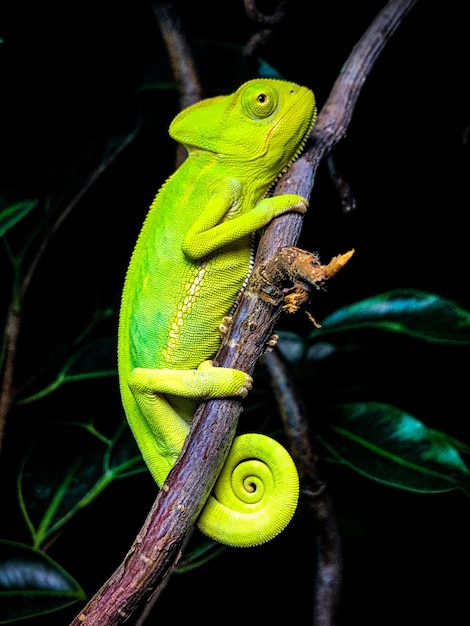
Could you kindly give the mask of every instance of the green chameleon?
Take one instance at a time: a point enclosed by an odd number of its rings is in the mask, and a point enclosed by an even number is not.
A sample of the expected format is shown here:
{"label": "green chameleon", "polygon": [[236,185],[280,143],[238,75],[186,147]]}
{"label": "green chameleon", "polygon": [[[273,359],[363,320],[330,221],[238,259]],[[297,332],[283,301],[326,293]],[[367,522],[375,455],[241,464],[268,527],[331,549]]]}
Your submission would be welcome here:
{"label": "green chameleon", "polygon": [[[233,94],[203,100],[182,111],[172,122],[169,129],[171,137],[185,146],[189,156],[158,192],[144,223],[130,262],[123,290],[118,339],[118,359],[121,396],[128,421],[147,465],[158,485],[162,485],[180,453],[194,414],[201,399],[232,396],[245,397],[253,381],[248,374],[234,369],[214,367],[211,361],[220,344],[223,319],[231,314],[250,274],[253,260],[253,234],[276,216],[288,211],[305,212],[308,201],[297,195],[265,196],[274,182],[299,154],[314,123],[316,114],[314,95],[309,89],[281,80],[259,79],[246,82]],[[202,532],[222,543],[241,547],[257,545],[274,537],[288,524],[297,506],[299,487],[297,471],[291,457],[281,445],[265,435],[247,434],[235,438],[231,450],[213,491],[196,522]],[[241,498],[232,494],[231,481],[232,468],[240,483]],[[244,468],[247,463],[247,489],[242,489]],[[255,477],[260,465],[261,478]]]}

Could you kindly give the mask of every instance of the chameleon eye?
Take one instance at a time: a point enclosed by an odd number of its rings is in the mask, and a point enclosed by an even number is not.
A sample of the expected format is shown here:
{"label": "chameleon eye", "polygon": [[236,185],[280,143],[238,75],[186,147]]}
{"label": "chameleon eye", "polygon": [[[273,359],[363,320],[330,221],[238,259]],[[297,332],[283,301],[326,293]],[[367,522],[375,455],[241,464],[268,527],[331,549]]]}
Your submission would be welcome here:
{"label": "chameleon eye", "polygon": [[265,119],[274,113],[277,109],[279,100],[277,91],[268,84],[260,82],[258,82],[248,84],[242,95],[242,105],[248,116],[254,119]]}

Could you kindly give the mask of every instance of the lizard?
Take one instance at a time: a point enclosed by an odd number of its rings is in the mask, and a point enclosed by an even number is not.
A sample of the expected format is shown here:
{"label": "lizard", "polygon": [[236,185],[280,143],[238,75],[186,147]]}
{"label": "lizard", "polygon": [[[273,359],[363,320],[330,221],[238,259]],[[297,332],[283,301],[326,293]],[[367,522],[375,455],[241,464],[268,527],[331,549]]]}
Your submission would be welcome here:
{"label": "lizard", "polygon": [[[118,324],[118,370],[121,399],[128,422],[147,466],[160,488],[181,451],[197,406],[204,399],[218,397],[245,397],[253,385],[251,375],[238,370],[213,366],[212,360],[221,342],[221,322],[232,314],[252,269],[254,254],[254,234],[275,217],[289,211],[304,213],[308,204],[305,198],[292,194],[272,196],[269,192],[278,178],[299,155],[316,118],[315,97],[310,89],[281,79],[251,79],[232,93],[202,100],[181,111],[169,125],[169,136],[187,149],[187,158],[159,189],[144,221],[125,276]],[[213,490],[197,519],[197,525],[203,533],[225,545],[244,547],[257,545],[273,538],[287,526],[296,510],[299,492],[298,474],[293,460],[283,446],[266,435],[249,433],[236,437]],[[237,513],[221,502],[230,489],[230,466],[244,456],[262,458],[264,454],[272,466],[266,484],[257,486],[250,479],[246,502]],[[277,491],[273,499],[269,494],[270,489]]]}

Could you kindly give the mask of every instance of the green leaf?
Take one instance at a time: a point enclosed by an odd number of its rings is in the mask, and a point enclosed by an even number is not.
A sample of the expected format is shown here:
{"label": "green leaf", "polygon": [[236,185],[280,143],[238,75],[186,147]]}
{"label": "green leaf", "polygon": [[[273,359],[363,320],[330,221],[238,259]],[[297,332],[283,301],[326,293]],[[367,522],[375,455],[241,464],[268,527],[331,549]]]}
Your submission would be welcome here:
{"label": "green leaf", "polygon": [[443,433],[429,428],[413,416],[395,407],[377,402],[366,402],[337,405],[326,412],[325,431],[320,434],[319,439],[335,460],[346,465],[369,478],[399,488],[416,492],[429,493],[443,492],[458,489],[466,491],[470,488],[470,471],[460,456],[460,450],[465,451],[469,448]]}
{"label": "green leaf", "polygon": [[466,345],[470,344],[470,313],[449,300],[432,293],[404,289],[387,292],[358,302],[340,309],[324,319],[319,330],[310,335],[315,338],[328,333],[350,331],[365,328],[376,328],[384,331],[403,334],[427,341],[449,343]]}
{"label": "green leaf", "polygon": [[78,601],[86,600],[85,594],[77,582],[54,561],[40,552],[18,543],[6,541],[0,541],[0,624],[7,624],[45,614],[62,609]]}
{"label": "green leaf", "polygon": [[40,547],[47,538],[57,531],[82,509],[96,499],[113,480],[145,471],[141,456],[126,424],[121,425],[113,439],[109,440],[99,433],[90,424],[61,424],[50,428],[36,442],[23,462],[18,478],[18,490],[21,509],[32,536],[34,547]]}
{"label": "green leaf", "polygon": [[28,214],[37,204],[39,200],[24,200],[8,207],[0,212],[0,237],[3,237],[10,228],[11,228]]}
{"label": "green leaf", "polygon": [[148,471],[138,447],[135,439],[127,423],[123,422],[110,442],[105,457],[105,464],[106,472],[114,478],[123,478]]}
{"label": "green leaf", "polygon": [[33,447],[22,465],[18,480],[20,502],[24,517],[30,529],[35,547],[39,547],[45,539],[55,532],[90,499],[89,492],[103,489],[109,482],[109,478],[103,475],[103,465],[107,444],[80,425],[50,427]]}
{"label": "green leaf", "polygon": [[93,379],[112,376],[116,376],[116,339],[113,337],[104,337],[94,342],[87,344],[68,358],[56,375],[55,379],[49,384],[32,394],[17,401],[18,404],[26,404],[37,400],[51,393],[56,390],[64,384],[76,381]]}

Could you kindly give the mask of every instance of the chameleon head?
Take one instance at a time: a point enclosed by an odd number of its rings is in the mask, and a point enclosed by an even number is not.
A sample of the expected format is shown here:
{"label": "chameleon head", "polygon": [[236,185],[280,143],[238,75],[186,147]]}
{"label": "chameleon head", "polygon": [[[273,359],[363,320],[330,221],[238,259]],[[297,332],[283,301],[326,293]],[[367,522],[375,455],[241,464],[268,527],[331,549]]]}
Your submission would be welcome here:
{"label": "chameleon head", "polygon": [[[271,79],[255,79],[245,83],[233,94],[206,99],[182,111],[172,122],[169,131],[172,138],[184,145],[190,154],[200,149],[211,152],[233,163],[239,160],[247,166],[252,163],[254,169],[266,166],[271,173],[275,170],[279,172],[290,164],[299,154],[316,118],[315,97],[310,89],[287,81]],[[263,158],[268,153],[269,159]]]}

